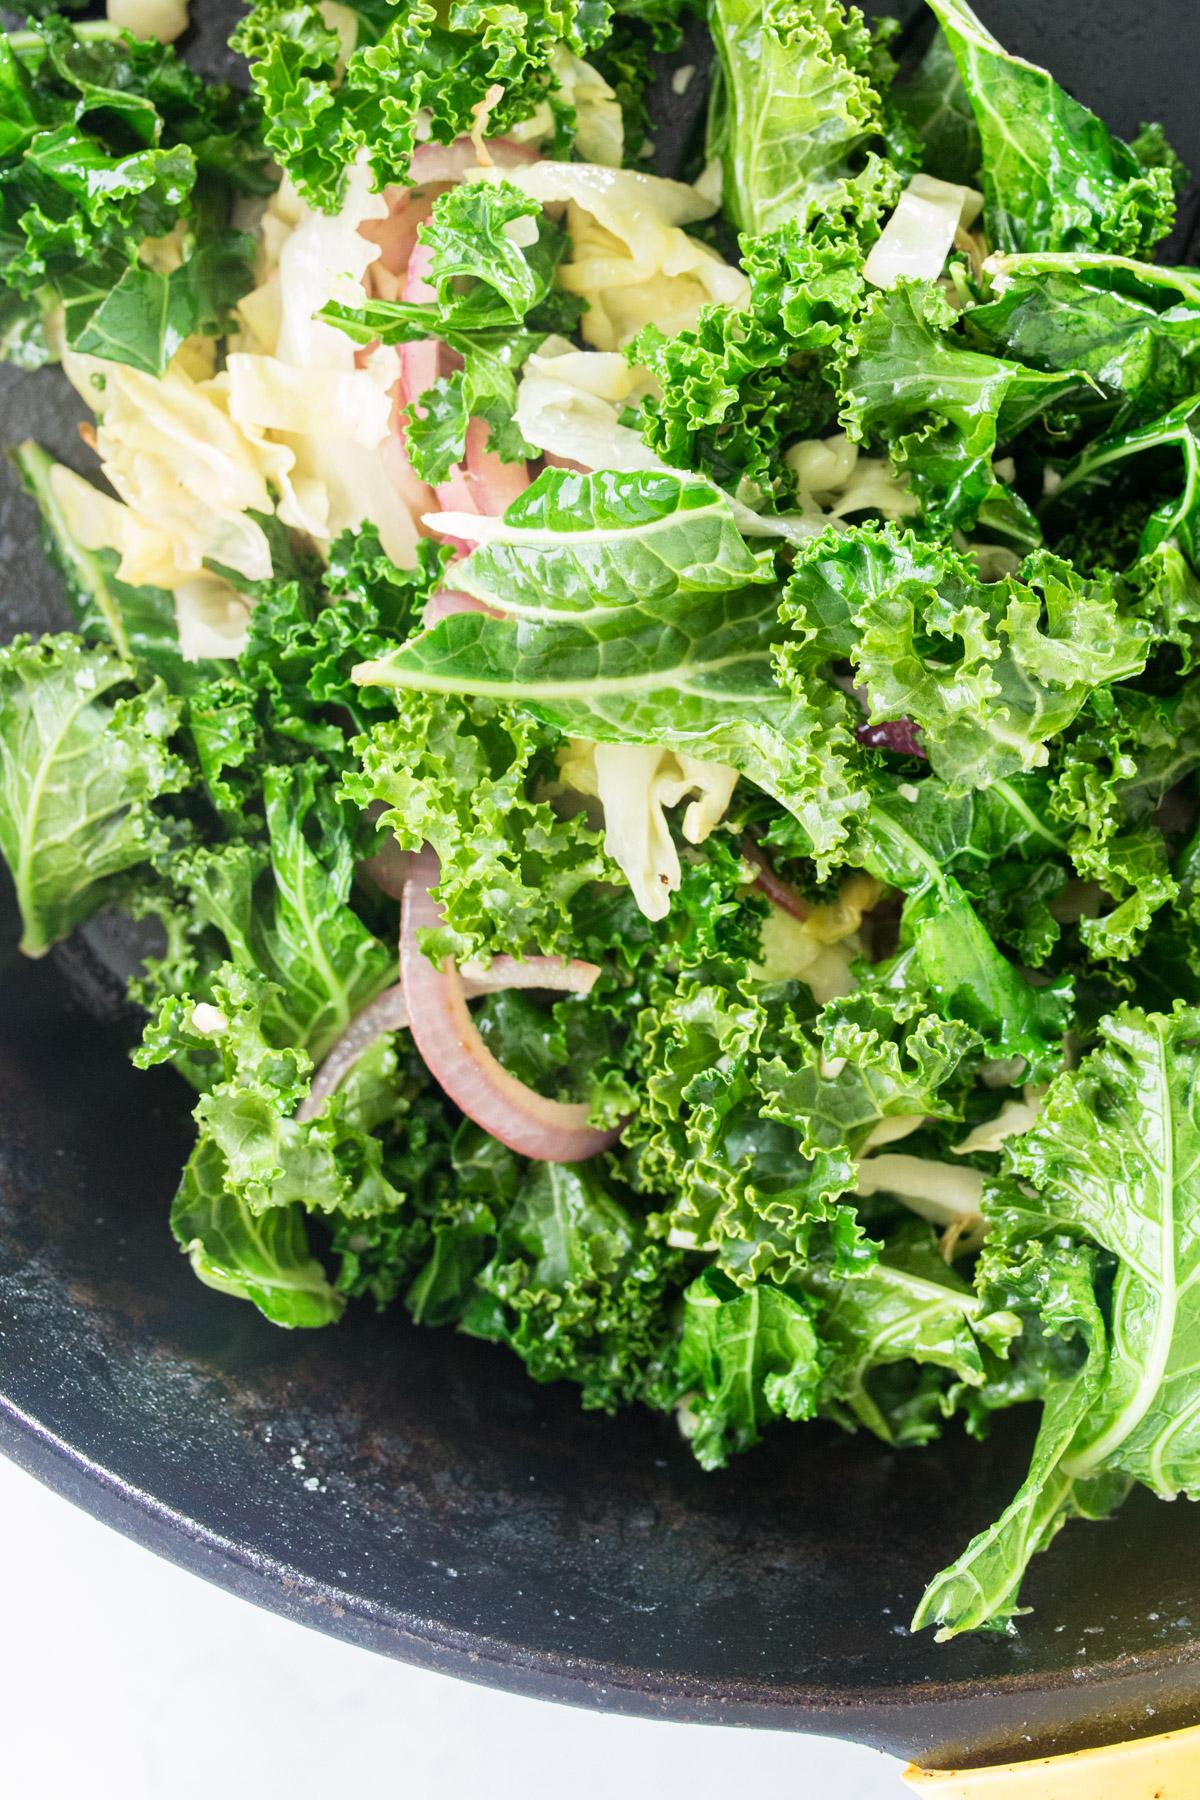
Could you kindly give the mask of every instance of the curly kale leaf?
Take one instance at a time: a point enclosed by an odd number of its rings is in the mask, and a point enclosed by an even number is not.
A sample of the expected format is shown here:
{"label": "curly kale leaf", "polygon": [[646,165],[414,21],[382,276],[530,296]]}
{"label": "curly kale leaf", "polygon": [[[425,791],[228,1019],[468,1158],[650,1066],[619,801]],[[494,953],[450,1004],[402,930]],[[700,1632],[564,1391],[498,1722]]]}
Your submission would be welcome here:
{"label": "curly kale leaf", "polygon": [[806,1300],[766,1283],[740,1289],[717,1270],[707,1270],[689,1286],[684,1296],[684,1318],[678,1353],[678,1373],[684,1396],[681,1419],[694,1454],[705,1469],[724,1467],[731,1455],[759,1442],[763,1425],[778,1417],[797,1421],[813,1416],[824,1359]]}
{"label": "curly kale leaf", "polygon": [[794,495],[795,480],[784,453],[793,441],[818,434],[831,419],[835,406],[832,349],[858,312],[866,291],[861,272],[863,255],[877,233],[881,211],[895,189],[881,178],[878,191],[857,188],[816,213],[805,227],[793,220],[741,241],[742,263],[751,288],[748,308],[704,307],[696,328],[667,337],[655,326],[646,327],[628,348],[627,356],[653,372],[660,391],[643,402],[641,424],[646,443],[671,467],[697,469],[754,506],[783,508]]}
{"label": "curly kale leaf", "polygon": [[724,204],[735,225],[759,233],[792,220],[803,221],[810,207],[861,183],[869,187],[878,179],[877,151],[887,127],[883,97],[894,72],[893,62],[858,10],[830,0],[800,6],[791,0],[712,0],[709,17],[718,56],[718,78],[710,115],[709,153],[720,157],[724,172]]}
{"label": "curly kale leaf", "polygon": [[343,64],[344,45],[316,7],[291,0],[256,0],[230,40],[249,60],[252,83],[269,123],[264,137],[271,154],[313,205],[335,212],[349,165],[365,153],[377,187],[407,181],[409,161],[423,125],[434,142],[447,143],[476,127],[475,110],[495,86],[503,91],[489,112],[488,132],[499,136],[551,97],[555,86],[553,62],[559,44],[582,56],[607,36],[610,12],[603,0],[554,0],[550,5],[463,0],[446,16],[427,0],[401,6],[394,0],[364,0],[350,9],[357,21],[357,38]]}
{"label": "curly kale leaf", "polygon": [[[232,305],[252,282],[250,240],[228,229],[228,190],[265,194],[270,188],[256,105],[224,85],[206,83],[162,45],[52,17],[0,43],[0,283],[44,309],[54,301],[63,303],[67,344],[159,375],[185,336],[225,330]],[[146,240],[164,236],[181,225],[183,263],[172,270],[139,255]]]}
{"label": "curly kale leaf", "polygon": [[1049,742],[1069,725],[1094,689],[1140,672],[1150,649],[1146,624],[1122,601],[1110,576],[1082,580],[1069,565],[1042,551],[1028,557],[1017,575],[983,583],[969,557],[916,540],[909,532],[869,526],[825,535],[801,552],[786,591],[783,612],[793,623],[799,642],[783,647],[777,656],[784,680],[804,680],[807,671],[848,656],[867,694],[872,720],[913,719],[935,772],[956,787],[981,786],[1046,765]]}
{"label": "curly kale leaf", "polygon": [[[999,1256],[1039,1255],[1058,1287],[1039,1296],[1043,1327],[1073,1332],[1081,1346],[1076,1368],[1046,1386],[1042,1424],[1027,1481],[1005,1513],[930,1585],[914,1624],[938,1623],[941,1636],[1009,1618],[1027,1561],[1071,1512],[1103,1517],[1136,1479],[1164,1498],[1200,1493],[1200,1444],[1195,1387],[1197,1208],[1200,1203],[1195,1123],[1200,1014],[1181,1004],[1168,1016],[1124,1007],[1101,1024],[1099,1044],[1075,1071],[1059,1076],[1044,1099],[1039,1121],[1006,1154],[1007,1174],[987,1204]],[[1113,1271],[1106,1309],[1098,1276],[1103,1263]],[[1064,1239],[1080,1247],[1074,1253],[1056,1248]]]}

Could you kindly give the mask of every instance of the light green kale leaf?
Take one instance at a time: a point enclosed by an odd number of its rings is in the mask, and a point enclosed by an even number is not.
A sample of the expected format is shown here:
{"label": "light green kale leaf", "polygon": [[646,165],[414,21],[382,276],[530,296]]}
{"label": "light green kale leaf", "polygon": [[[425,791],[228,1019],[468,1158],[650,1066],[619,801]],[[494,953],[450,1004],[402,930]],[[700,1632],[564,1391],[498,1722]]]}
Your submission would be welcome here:
{"label": "light green kale leaf", "polygon": [[[658,743],[735,767],[789,808],[808,835],[815,860],[825,868],[847,837],[847,820],[865,804],[852,772],[853,746],[845,697],[820,677],[786,691],[774,679],[773,650],[781,635],[777,596],[763,561],[737,548],[729,520],[708,485],[653,475],[575,475],[547,470],[498,526],[456,577],[470,591],[507,614],[502,620],[462,613],[355,673],[360,682],[408,691],[479,696],[517,704],[568,734],[611,742]],[[714,532],[724,547],[713,563]]]}
{"label": "light green kale leaf", "polygon": [[1123,608],[1112,577],[1080,578],[1068,564],[1041,551],[1027,558],[1017,575],[983,583],[969,558],[892,528],[863,527],[824,535],[800,552],[782,607],[800,639],[777,653],[784,680],[800,679],[836,658],[849,657],[867,694],[871,720],[911,719],[917,723],[934,772],[954,787],[981,787],[1046,765],[1050,741],[1070,724],[1094,689],[1140,672],[1150,647],[1147,627],[1131,608]]}
{"label": "light green kale leaf", "polygon": [[157,680],[141,693],[133,692],[133,671],[110,651],[62,633],[34,642],[22,636],[0,650],[0,847],[12,873],[23,924],[22,949],[36,957],[118,892],[120,877],[148,862],[167,840],[153,802],[186,786],[188,770],[167,746],[179,723],[180,709]]}
{"label": "light green kale leaf", "polygon": [[717,86],[710,114],[708,154],[720,157],[724,172],[724,205],[736,226],[758,233],[793,220],[803,220],[813,203],[825,201],[837,187],[874,186],[884,174],[870,149],[881,141],[885,128],[883,96],[895,66],[857,9],[829,0],[800,5],[791,0],[711,0],[709,20],[718,56]]}
{"label": "light green kale leaf", "polygon": [[1200,1231],[1200,1147],[1196,1101],[1200,1069],[1200,1012],[1181,1003],[1167,1016],[1124,1007],[1101,1023],[1098,1047],[1050,1086],[1037,1123],[1006,1151],[1007,1174],[985,1206],[1002,1254],[1040,1243],[1052,1263],[1057,1240],[1069,1239],[1113,1270],[1106,1331],[1086,1261],[1075,1269],[1070,1300],[1043,1298],[1042,1318],[1071,1317],[1087,1351],[1074,1375],[1050,1384],[1029,1479],[1009,1511],[930,1587],[915,1622],[938,1622],[944,1636],[1010,1614],[1024,1565],[1071,1509],[1096,1516],[1115,1504],[1131,1478],[1164,1498],[1200,1494],[1200,1400],[1196,1388],[1200,1325]]}

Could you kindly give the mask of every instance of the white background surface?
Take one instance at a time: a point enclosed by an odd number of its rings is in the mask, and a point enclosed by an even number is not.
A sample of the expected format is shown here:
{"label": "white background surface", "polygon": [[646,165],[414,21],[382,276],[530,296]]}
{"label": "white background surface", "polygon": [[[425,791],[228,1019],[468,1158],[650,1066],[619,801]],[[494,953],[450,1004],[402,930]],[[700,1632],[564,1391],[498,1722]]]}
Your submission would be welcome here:
{"label": "white background surface", "polygon": [[265,1613],[173,1567],[100,1525],[0,1458],[0,1536],[3,1576],[0,1622],[0,1793],[21,1800],[325,1800],[364,1793],[414,1800],[717,1800],[756,1793],[788,1800],[904,1800],[896,1762],[861,1748],[792,1735],[672,1725],[593,1714],[500,1694],[390,1662]]}

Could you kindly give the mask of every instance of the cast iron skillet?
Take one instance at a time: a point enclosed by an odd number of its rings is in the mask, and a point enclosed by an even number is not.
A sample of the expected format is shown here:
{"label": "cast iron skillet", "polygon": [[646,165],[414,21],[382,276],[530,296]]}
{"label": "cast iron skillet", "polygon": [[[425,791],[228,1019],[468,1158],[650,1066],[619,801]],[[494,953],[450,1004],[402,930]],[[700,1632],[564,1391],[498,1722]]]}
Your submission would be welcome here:
{"label": "cast iron skillet", "polygon": [[[1109,1525],[1074,1524],[1033,1567],[1024,1595],[1034,1610],[1012,1639],[969,1638],[943,1648],[904,1629],[925,1580],[1007,1501],[1024,1465],[1033,1418],[1005,1417],[984,1447],[953,1436],[931,1450],[898,1454],[819,1426],[784,1430],[724,1475],[703,1475],[667,1421],[634,1414],[615,1421],[581,1414],[571,1390],[535,1388],[504,1350],[356,1309],[336,1331],[288,1335],[197,1284],[167,1233],[167,1207],[189,1139],[187,1094],[170,1073],[135,1074],[124,1059],[133,1026],[112,997],[121,936],[94,925],[41,966],[19,960],[11,904],[5,906],[0,954],[0,1447],[47,1483],[150,1548],[260,1604],[377,1651],[528,1694],[662,1718],[833,1732],[938,1764],[978,1762],[1079,1747],[1193,1722],[1200,1708],[1200,1568],[1195,1514],[1136,1495]],[[1085,9],[996,0],[981,9],[1009,43],[1048,63],[1122,132],[1162,117],[1183,155],[1200,168],[1192,73],[1200,63],[1200,11],[1187,0],[1108,0]],[[6,470],[0,504],[0,636],[67,622],[60,594],[37,549],[34,514]],[[32,433],[83,467],[74,403],[55,376],[5,374],[0,413],[7,442]],[[232,7],[197,0],[196,59],[217,70]]]}

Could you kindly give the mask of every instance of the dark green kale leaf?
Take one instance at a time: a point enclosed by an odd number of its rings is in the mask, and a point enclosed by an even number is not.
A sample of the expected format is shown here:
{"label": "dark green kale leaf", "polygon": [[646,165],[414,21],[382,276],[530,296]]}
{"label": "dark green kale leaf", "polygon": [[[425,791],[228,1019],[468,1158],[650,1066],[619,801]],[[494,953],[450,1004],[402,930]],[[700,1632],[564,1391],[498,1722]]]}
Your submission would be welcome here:
{"label": "dark green kale leaf", "polygon": [[442,951],[459,959],[502,952],[522,954],[531,946],[546,954],[579,954],[573,908],[593,882],[620,878],[603,852],[601,837],[582,812],[560,815],[549,797],[557,775],[558,734],[510,707],[489,700],[463,701],[413,694],[398,717],[378,725],[354,746],[361,766],[345,778],[345,791],[362,808],[381,803],[380,827],[394,832],[402,848],[416,850],[427,841],[438,853],[441,873],[438,892],[447,924],[440,935]]}
{"label": "dark green kale leaf", "polygon": [[611,1190],[594,1164],[537,1163],[524,1175],[514,1200],[499,1224],[491,1257],[476,1276],[475,1291],[459,1322],[466,1332],[505,1343],[519,1355],[533,1379],[544,1382],[566,1379],[579,1383],[583,1406],[611,1411],[638,1398],[662,1405],[670,1396],[669,1360],[676,1332],[669,1303],[685,1277],[683,1256],[649,1236],[633,1201]]}
{"label": "dark green kale leaf", "polygon": [[1059,975],[1046,984],[1033,985],[997,948],[964,891],[951,877],[916,893],[906,901],[901,923],[901,954],[896,968],[925,995],[928,1003],[943,1019],[963,1021],[979,1034],[990,1057],[997,1059],[1019,1058],[1036,1081],[1059,1069],[1062,1062],[1064,1037],[1070,1022],[1073,991],[1070,975]]}
{"label": "dark green kale leaf", "polygon": [[270,1036],[320,1059],[368,1002],[396,979],[396,954],[364,924],[350,903],[355,865],[367,852],[373,834],[340,797],[327,771],[311,760],[259,770],[265,830],[262,837],[182,849],[162,865],[171,897],[163,909],[184,919],[186,948],[149,967],[137,995],[148,1005],[161,993],[192,992],[205,999],[205,986],[227,962],[249,977],[257,974],[271,984],[262,1018]]}
{"label": "dark green kale leaf", "polygon": [[932,282],[902,281],[890,290],[876,292],[841,346],[841,421],[853,440],[886,445],[896,472],[907,474],[930,520],[939,526],[969,529],[978,523],[1028,549],[1041,542],[1040,526],[1023,497],[996,476],[994,464],[1003,449],[1031,423],[1066,402],[1093,393],[1087,377],[1074,371],[1045,371],[984,354],[970,346],[948,301]]}
{"label": "dark green kale leaf", "polygon": [[[0,43],[0,283],[45,310],[57,299],[63,303],[67,343],[158,374],[186,335],[224,331],[230,308],[252,282],[250,240],[228,229],[229,190],[264,194],[270,190],[255,105],[226,86],[207,83],[179,61],[172,49],[100,26],[71,27],[63,18],[53,17]],[[147,239],[162,238],[182,223],[182,266],[163,273],[161,256],[141,255]]]}
{"label": "dark green kale leaf", "polygon": [[1119,688],[1097,694],[1060,751],[1050,796],[1050,816],[1068,838],[1070,857],[1079,876],[1097,883],[1108,899],[1096,916],[1079,920],[1080,936],[1093,957],[1125,960],[1138,951],[1159,909],[1176,899],[1180,890],[1171,870],[1171,844],[1156,818],[1165,799],[1200,768],[1200,689],[1194,676],[1167,698]]}
{"label": "dark green kale leaf", "polygon": [[61,277],[57,285],[63,304],[67,343],[75,350],[160,375],[188,337],[195,335],[219,336],[231,327],[234,305],[252,287],[255,247],[253,237],[216,225],[202,225],[185,236],[184,261],[166,273],[139,262],[128,265],[118,255]]}
{"label": "dark green kale leaf", "polygon": [[764,1118],[764,1062],[796,1055],[805,1016],[811,1024],[817,1013],[807,989],[798,984],[766,988],[728,969],[685,978],[639,1017],[638,1081],[640,1104],[626,1131],[638,1187],[662,1201],[656,1227],[677,1246],[711,1255],[724,1275],[738,1284],[786,1277],[826,1245],[842,1273],[851,1273],[871,1260],[875,1249],[864,1238],[852,1205],[842,1202],[855,1180],[850,1149],[840,1141],[805,1152],[803,1132],[790,1124]]}
{"label": "dark green kale leaf", "polygon": [[385,655],[417,627],[426,601],[439,584],[449,552],[427,539],[418,543],[414,566],[401,570],[383,552],[373,526],[342,534],[331,546],[325,569],[312,556],[294,554],[272,520],[272,555],[277,578],[265,583],[238,583],[253,602],[245,646],[235,667],[209,664],[209,677],[192,692],[187,724],[209,796],[229,832],[256,831],[261,817],[261,770],[265,764],[281,764],[316,753],[328,763],[334,781],[351,764],[348,730],[363,729],[393,709],[352,681],[352,670],[364,653]]}
{"label": "dark green kale leaf", "polygon": [[981,141],[986,223],[990,240],[1002,250],[1054,251],[1093,248],[1134,256],[1149,250],[1171,227],[1175,212],[1173,174],[1115,138],[1095,115],[1065,92],[1043,68],[1006,52],[963,0],[929,0],[956,61],[978,126]]}
{"label": "dark green kale leaf", "polygon": [[1051,253],[1035,252],[993,257],[988,264],[994,296],[966,314],[967,334],[990,350],[1041,371],[1084,374],[1118,405],[1118,421],[1125,425],[1153,417],[1195,391],[1200,380],[1200,281],[1195,270],[1169,268],[1093,251]]}
{"label": "dark green kale leaf", "polygon": [[1014,1314],[988,1306],[944,1260],[931,1227],[913,1218],[890,1233],[878,1259],[853,1280],[839,1279],[827,1264],[815,1263],[798,1277],[825,1352],[816,1409],[850,1428],[862,1425],[888,1444],[919,1445],[938,1436],[948,1412],[964,1388],[976,1395],[994,1378],[1020,1323]]}
{"label": "dark green kale leaf", "polygon": [[813,1416],[825,1359],[806,1300],[765,1282],[741,1289],[714,1268],[702,1274],[686,1289],[682,1332],[678,1352],[678,1376],[684,1395],[680,1418],[696,1458],[707,1470],[725,1466],[730,1456],[759,1442],[763,1426],[780,1417],[797,1421]]}
{"label": "dark green kale leaf", "polygon": [[1110,505],[1115,483],[1144,471],[1163,485],[1168,497],[1156,503],[1149,498],[1139,548],[1143,556],[1166,542],[1179,546],[1195,573],[1200,574],[1200,400],[1193,394],[1163,414],[1129,429],[1117,429],[1087,445],[1065,468],[1053,494],[1051,516],[1066,503],[1094,512],[1102,502]]}
{"label": "dark green kale leaf", "polygon": [[772,657],[781,632],[768,552],[753,554],[740,542],[728,501],[707,483],[666,473],[576,475],[551,468],[508,509],[503,523],[461,568],[455,580],[506,617],[456,614],[383,660],[360,667],[358,680],[409,693],[454,694],[513,703],[570,735],[606,742],[656,743],[733,766],[790,808],[810,836],[814,857],[826,869],[866,797],[856,787],[846,697],[817,675],[784,691],[776,682]]}
{"label": "dark green kale leaf", "polygon": [[920,146],[922,171],[939,180],[977,187],[982,153],[980,136],[972,107],[945,34],[938,28],[911,77],[891,89],[890,102]]}
{"label": "dark green kale leaf", "polygon": [[[429,1079],[420,1063],[382,1038],[347,1075],[339,1089],[310,1115],[296,1111],[309,1094],[310,1058],[287,1041],[284,998],[259,971],[223,967],[206,988],[207,999],[169,995],[159,1003],[135,1059],[143,1068],[166,1060],[198,1072],[203,1091],[195,1112],[200,1135],[174,1203],[171,1225],[202,1281],[253,1303],[276,1323],[299,1326],[327,1324],[340,1316],[346,1292],[374,1292],[379,1299],[391,1298],[402,1265],[413,1266],[429,1240],[428,1214],[435,1208],[449,1170],[449,1128],[440,1104],[430,1104]],[[336,1288],[310,1250],[306,1215],[317,1215],[329,1228],[343,1262]],[[370,1252],[387,1245],[387,1261]]]}

